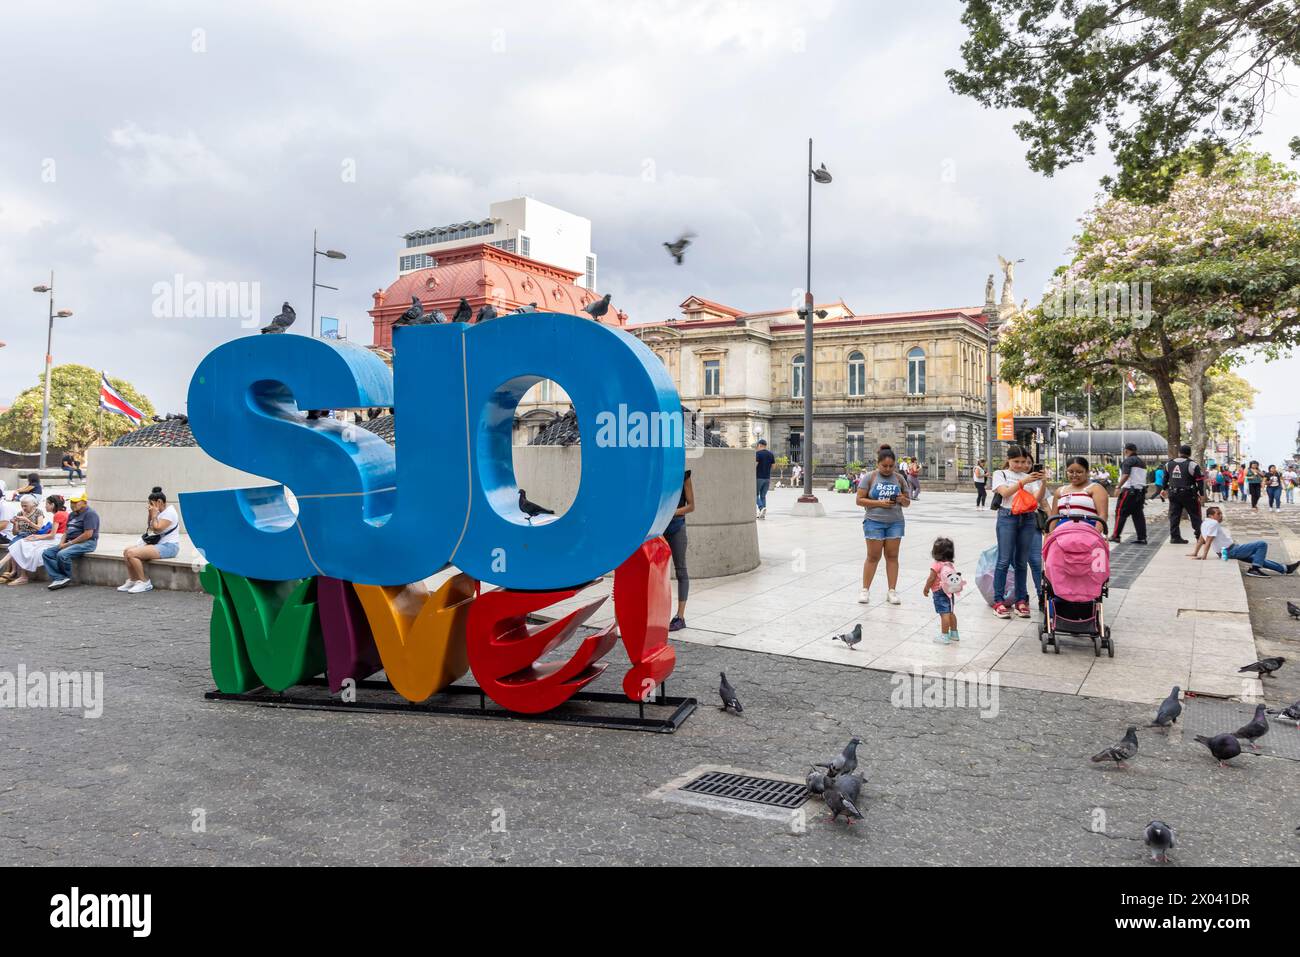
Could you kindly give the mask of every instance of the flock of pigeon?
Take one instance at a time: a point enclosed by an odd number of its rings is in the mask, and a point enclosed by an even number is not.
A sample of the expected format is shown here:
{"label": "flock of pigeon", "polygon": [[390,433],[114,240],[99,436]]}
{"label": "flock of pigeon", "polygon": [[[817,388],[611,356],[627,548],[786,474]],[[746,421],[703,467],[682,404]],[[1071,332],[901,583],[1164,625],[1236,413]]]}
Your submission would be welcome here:
{"label": "flock of pigeon", "polygon": [[[830,821],[835,822],[842,813],[849,824],[863,818],[859,805],[864,775],[856,774],[858,737],[853,737],[838,756],[828,762],[812,764],[805,780],[810,793],[822,796],[831,814]],[[1221,767],[1242,753],[1242,740],[1255,752],[1259,751],[1258,740],[1269,732],[1268,714],[1294,720],[1300,727],[1300,700],[1281,710],[1268,710],[1263,703],[1257,705],[1253,718],[1236,731],[1209,736],[1195,735],[1195,741],[1205,745]],[[1113,762],[1116,768],[1124,771],[1139,749],[1136,725],[1130,725],[1119,742],[1092,756],[1093,763]],[[1169,851],[1174,845],[1175,835],[1172,827],[1163,821],[1152,820],[1144,830],[1144,841],[1155,861],[1167,864]],[[1168,729],[1182,715],[1181,688],[1175,685],[1160,705],[1150,727]],[[720,672],[719,692],[723,711],[741,714],[744,710],[737,694],[724,672]],[[1282,667],[1286,658],[1267,657],[1239,669],[1240,673],[1257,673],[1261,678],[1271,675]],[[862,627],[859,623],[851,632],[833,637],[851,649],[861,640]],[[521,509],[526,500],[520,492]]]}
{"label": "flock of pigeon", "polygon": [[[394,321],[394,326],[420,325],[452,322],[469,323],[474,316],[472,308],[466,298],[461,297],[456,311],[450,321],[439,309],[427,314],[418,296],[413,295],[411,306]],[[282,306],[281,312],[259,331],[263,334],[282,334],[293,324],[297,316],[287,300]],[[662,243],[678,266],[684,262],[684,253],[696,234],[687,231],[673,241]],[[599,319],[608,313],[612,296],[606,295],[584,306],[582,310],[595,319]],[[489,303],[481,307],[475,321],[483,322],[498,318],[498,311]],[[525,314],[538,311],[538,303],[532,302],[512,311],[510,315]]]}
{"label": "flock of pigeon", "polygon": [[[1193,740],[1204,745],[1222,768],[1242,753],[1242,741],[1254,752],[1259,752],[1258,740],[1270,731],[1267,715],[1279,715],[1300,722],[1300,700],[1284,709],[1269,712],[1263,703],[1258,704],[1251,720],[1235,731],[1209,735],[1195,735]],[[1117,743],[1092,756],[1091,761],[1098,763],[1110,761],[1119,769],[1126,769],[1139,750],[1136,726],[1129,726],[1124,737]],[[1174,845],[1174,829],[1164,821],[1152,820],[1145,829],[1144,842],[1149,849],[1153,860],[1165,864],[1168,860],[1168,852]],[[1167,698],[1162,701],[1150,726],[1167,729],[1178,720],[1183,708],[1179,697],[1181,688],[1175,685]],[[1239,669],[1239,673],[1256,673],[1262,678],[1276,672],[1285,662],[1285,657],[1266,657]]]}

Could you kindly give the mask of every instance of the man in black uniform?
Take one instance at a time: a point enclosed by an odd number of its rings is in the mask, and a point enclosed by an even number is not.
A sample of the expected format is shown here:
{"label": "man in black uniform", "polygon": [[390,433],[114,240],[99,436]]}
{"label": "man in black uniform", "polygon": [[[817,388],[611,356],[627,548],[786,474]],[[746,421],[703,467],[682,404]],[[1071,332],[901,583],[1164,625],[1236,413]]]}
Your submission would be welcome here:
{"label": "man in black uniform", "polygon": [[1131,516],[1136,536],[1132,543],[1147,544],[1147,533],[1144,509],[1146,491],[1146,469],[1144,461],[1137,455],[1137,445],[1130,442],[1124,448],[1126,455],[1120,466],[1121,474],[1116,509],[1115,526],[1110,541],[1119,543],[1126,518]]}
{"label": "man in black uniform", "polygon": [[1201,532],[1201,505],[1204,493],[1204,477],[1200,466],[1191,460],[1191,446],[1181,445],[1178,457],[1165,464],[1165,486],[1168,491],[1169,504],[1170,538],[1171,543],[1187,544],[1180,534],[1180,524],[1182,513],[1186,511],[1191,522],[1195,540],[1199,540]]}

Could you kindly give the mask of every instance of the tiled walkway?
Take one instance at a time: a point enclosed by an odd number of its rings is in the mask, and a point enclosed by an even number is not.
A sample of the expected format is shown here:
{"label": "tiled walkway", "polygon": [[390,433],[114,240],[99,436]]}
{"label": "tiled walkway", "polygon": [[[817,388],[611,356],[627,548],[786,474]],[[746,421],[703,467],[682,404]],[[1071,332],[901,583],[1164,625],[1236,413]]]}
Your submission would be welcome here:
{"label": "tiled walkway", "polygon": [[[1066,641],[1061,654],[1041,654],[1035,621],[997,619],[972,584],[979,552],[993,542],[995,514],[973,506],[973,495],[927,491],[908,511],[898,586],[902,605],[887,605],[883,560],[867,606],[857,604],[864,551],[859,510],[849,495],[818,492],[828,512],[824,519],[794,518],[788,513],[797,493],[783,489],[770,494],[768,518],[758,524],[762,565],[746,575],[692,582],[687,629],[675,634],[679,640],[890,671],[941,673],[996,670],[1004,686],[1135,701],[1156,701],[1176,683],[1186,690],[1236,697],[1257,693],[1259,685],[1236,671],[1256,658],[1238,562],[1191,561],[1187,546],[1151,544],[1155,553],[1129,589],[1112,589],[1104,609],[1116,646],[1116,658],[1095,657],[1090,643]],[[958,566],[970,583],[956,606],[962,642],[947,647],[933,641],[938,618],[921,590],[928,574],[930,544],[941,533],[955,540]],[[863,623],[863,641],[852,652],[831,637]],[[590,622],[609,621],[613,609],[607,603]],[[608,593],[608,580],[582,595]],[[1152,522],[1151,542],[1159,541],[1160,519]],[[550,615],[579,603],[547,610]]]}

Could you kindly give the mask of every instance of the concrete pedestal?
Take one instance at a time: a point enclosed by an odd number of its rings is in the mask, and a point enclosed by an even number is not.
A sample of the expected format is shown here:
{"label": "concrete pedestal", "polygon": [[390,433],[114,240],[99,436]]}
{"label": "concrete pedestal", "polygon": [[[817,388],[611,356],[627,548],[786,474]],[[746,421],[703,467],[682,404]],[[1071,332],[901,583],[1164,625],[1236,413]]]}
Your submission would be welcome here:
{"label": "concrete pedestal", "polygon": [[791,515],[797,517],[822,517],[826,514],[824,506],[820,501],[815,500],[810,502],[798,501],[791,507]]}

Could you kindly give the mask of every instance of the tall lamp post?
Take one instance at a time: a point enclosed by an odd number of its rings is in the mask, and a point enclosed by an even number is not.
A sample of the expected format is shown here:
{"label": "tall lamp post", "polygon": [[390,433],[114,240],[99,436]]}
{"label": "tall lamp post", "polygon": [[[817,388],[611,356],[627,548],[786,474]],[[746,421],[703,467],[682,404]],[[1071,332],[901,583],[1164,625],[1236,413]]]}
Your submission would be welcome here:
{"label": "tall lamp post", "polygon": [[45,469],[50,429],[49,413],[51,393],[52,357],[52,336],[55,317],[66,318],[74,314],[69,310],[60,310],[56,313],[54,306],[54,274],[52,270],[49,284],[41,284],[33,287],[34,292],[48,294],[48,313],[47,346],[45,355],[43,405],[38,470]]}
{"label": "tall lamp post", "polygon": [[316,314],[316,308],[315,301],[317,288],[324,288],[337,291],[337,287],[317,283],[317,258],[321,256],[332,259],[341,260],[346,259],[346,255],[342,252],[335,250],[321,250],[317,248],[317,230],[313,229],[313,267],[311,305],[311,334],[313,338],[317,335]]}
{"label": "tall lamp post", "polygon": [[[804,305],[799,311],[804,320],[805,343],[803,373],[804,410],[803,423],[804,490],[797,503],[807,505],[807,514],[820,514],[820,506],[813,492],[813,402],[814,364],[813,325],[815,316],[813,294],[811,290],[811,227],[813,184],[829,184],[833,179],[823,163],[818,169],[813,169],[813,140],[809,137],[807,171],[808,183],[807,214],[806,279]],[[825,311],[819,311],[816,316],[825,317]],[[796,507],[796,515],[801,511]]]}
{"label": "tall lamp post", "polygon": [[986,403],[985,426],[985,470],[993,468],[994,458],[993,452],[995,436],[995,380],[993,368],[993,343],[996,323],[995,312],[987,307],[985,311],[986,327]]}

